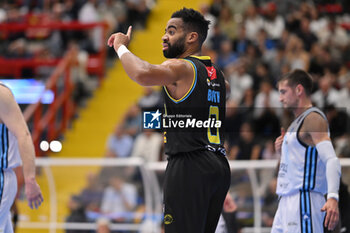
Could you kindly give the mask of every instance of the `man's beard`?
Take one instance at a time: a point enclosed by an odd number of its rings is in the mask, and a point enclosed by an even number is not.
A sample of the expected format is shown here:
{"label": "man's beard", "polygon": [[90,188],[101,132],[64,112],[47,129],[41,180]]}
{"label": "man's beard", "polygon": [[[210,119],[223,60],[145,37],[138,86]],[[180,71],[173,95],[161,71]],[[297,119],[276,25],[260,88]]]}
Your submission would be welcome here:
{"label": "man's beard", "polygon": [[180,55],[184,53],[185,47],[184,43],[185,41],[185,36],[178,40],[172,45],[167,42],[164,42],[168,44],[168,48],[165,50],[163,50],[163,53],[164,57],[169,58],[176,58],[180,56]]}

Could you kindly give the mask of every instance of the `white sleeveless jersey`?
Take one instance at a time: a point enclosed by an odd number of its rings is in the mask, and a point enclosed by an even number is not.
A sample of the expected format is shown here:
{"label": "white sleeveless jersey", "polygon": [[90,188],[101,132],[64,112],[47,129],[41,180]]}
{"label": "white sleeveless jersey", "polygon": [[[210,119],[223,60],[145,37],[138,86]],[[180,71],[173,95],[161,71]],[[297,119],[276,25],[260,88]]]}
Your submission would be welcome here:
{"label": "white sleeveless jersey", "polygon": [[21,163],[21,158],[19,152],[18,145],[16,137],[12,134],[4,124],[0,124],[0,170],[6,169],[9,168],[14,168],[20,166],[22,162]]}
{"label": "white sleeveless jersey", "polygon": [[317,112],[327,121],[326,117],[318,108],[312,107],[305,111],[292,122],[286,133],[282,145],[281,152],[281,158],[277,182],[277,190],[276,192],[279,196],[293,194],[298,192],[301,190],[318,192],[322,194],[327,194],[327,185],[325,164],[320,159],[316,147],[309,146],[302,142],[298,137],[298,133],[305,118],[310,112]]}

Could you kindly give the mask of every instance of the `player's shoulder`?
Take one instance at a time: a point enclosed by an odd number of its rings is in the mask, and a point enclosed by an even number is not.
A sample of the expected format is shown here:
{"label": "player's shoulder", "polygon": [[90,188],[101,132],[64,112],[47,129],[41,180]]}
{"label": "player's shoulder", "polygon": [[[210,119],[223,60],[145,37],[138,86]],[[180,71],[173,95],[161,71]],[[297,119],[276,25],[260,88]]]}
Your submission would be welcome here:
{"label": "player's shoulder", "polygon": [[189,64],[187,60],[183,59],[168,59],[161,64],[164,66],[188,66]]}
{"label": "player's shoulder", "polygon": [[12,96],[12,92],[9,87],[4,84],[0,82],[0,95],[7,95]]}
{"label": "player's shoulder", "polygon": [[1,83],[0,86],[0,103],[2,104],[6,103],[7,104],[12,103],[14,100],[14,96],[10,88],[5,85]]}
{"label": "player's shoulder", "polygon": [[304,122],[305,129],[307,129],[307,131],[315,132],[317,130],[328,129],[328,123],[326,119],[318,112],[316,111],[312,111],[314,112],[311,112],[305,117]]}

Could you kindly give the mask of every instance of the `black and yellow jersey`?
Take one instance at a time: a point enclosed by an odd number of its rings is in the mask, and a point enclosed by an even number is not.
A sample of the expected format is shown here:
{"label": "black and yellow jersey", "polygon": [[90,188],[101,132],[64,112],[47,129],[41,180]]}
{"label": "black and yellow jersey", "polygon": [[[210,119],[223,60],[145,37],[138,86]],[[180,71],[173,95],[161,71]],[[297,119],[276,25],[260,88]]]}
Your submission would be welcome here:
{"label": "black and yellow jersey", "polygon": [[192,65],[194,72],[193,82],[191,87],[185,95],[179,99],[175,99],[170,95],[165,87],[163,88],[165,99],[165,105],[163,118],[163,122],[165,149],[165,153],[169,155],[174,155],[183,152],[187,152],[205,149],[215,151],[225,152],[223,148],[224,140],[224,123],[225,115],[226,95],[225,80],[222,73],[211,61],[210,57],[206,56],[191,56],[184,59]]}

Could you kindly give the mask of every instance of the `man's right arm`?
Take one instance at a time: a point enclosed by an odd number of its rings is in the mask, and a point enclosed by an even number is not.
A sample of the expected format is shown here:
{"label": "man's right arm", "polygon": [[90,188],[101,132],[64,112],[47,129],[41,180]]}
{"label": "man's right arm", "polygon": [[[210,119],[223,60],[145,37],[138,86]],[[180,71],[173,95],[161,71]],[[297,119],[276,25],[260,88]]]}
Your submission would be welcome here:
{"label": "man's right arm", "polygon": [[191,78],[193,77],[193,68],[189,63],[184,61],[180,59],[170,59],[166,61],[159,65],[154,65],[147,62],[141,59],[129,51],[126,47],[130,41],[132,28],[129,27],[127,34],[119,33],[112,34],[109,38],[107,43],[111,47],[113,46],[118,55],[123,67],[130,78],[139,84],[143,86],[167,86],[176,82],[181,79],[186,77]]}

